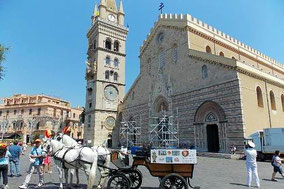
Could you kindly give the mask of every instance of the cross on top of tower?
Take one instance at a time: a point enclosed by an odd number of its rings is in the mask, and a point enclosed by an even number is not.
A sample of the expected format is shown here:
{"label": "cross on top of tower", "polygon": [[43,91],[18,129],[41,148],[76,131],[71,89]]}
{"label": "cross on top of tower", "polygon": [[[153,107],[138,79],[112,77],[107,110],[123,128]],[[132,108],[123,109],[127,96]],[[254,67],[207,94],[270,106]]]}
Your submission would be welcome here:
{"label": "cross on top of tower", "polygon": [[159,6],[159,10],[161,11],[161,15],[164,7],[164,6],[163,2],[161,2]]}

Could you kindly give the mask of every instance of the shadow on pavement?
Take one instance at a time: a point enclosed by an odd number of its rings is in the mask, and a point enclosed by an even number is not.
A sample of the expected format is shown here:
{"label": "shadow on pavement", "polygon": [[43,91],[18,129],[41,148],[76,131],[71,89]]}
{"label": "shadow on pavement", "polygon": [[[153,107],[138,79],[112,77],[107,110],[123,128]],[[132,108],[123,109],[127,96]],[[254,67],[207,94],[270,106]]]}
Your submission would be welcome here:
{"label": "shadow on pavement", "polygon": [[[42,187],[39,188],[44,189],[58,189],[59,187],[59,183],[54,183],[49,182],[45,183]],[[78,186],[76,185],[72,185],[72,188],[81,189],[86,189],[87,187],[87,185],[83,184],[79,184]],[[28,186],[29,189],[33,189],[37,188],[38,189],[38,186],[34,184],[29,184],[29,188]],[[64,189],[66,188],[65,183],[64,185]]]}
{"label": "shadow on pavement", "polygon": [[273,181],[270,179],[262,179],[263,181],[276,182],[278,181]]}
{"label": "shadow on pavement", "polygon": [[247,187],[247,185],[246,184],[234,183],[229,183],[232,185],[243,186]]}

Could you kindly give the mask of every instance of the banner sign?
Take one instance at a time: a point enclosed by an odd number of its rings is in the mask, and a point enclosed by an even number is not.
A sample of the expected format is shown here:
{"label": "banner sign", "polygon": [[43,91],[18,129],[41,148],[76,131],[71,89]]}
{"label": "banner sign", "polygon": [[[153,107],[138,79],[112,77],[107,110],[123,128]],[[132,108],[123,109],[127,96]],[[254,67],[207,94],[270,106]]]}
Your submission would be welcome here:
{"label": "banner sign", "polygon": [[151,152],[151,163],[170,164],[197,164],[196,150],[182,149],[152,149]]}

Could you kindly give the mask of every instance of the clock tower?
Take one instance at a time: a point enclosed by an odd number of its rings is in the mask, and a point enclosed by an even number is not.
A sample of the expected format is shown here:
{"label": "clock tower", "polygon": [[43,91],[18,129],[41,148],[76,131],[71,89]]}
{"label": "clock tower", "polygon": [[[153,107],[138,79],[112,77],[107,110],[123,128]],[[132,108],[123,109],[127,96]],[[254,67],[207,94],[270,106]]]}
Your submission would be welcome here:
{"label": "clock tower", "polygon": [[95,3],[94,12],[92,16],[92,25],[87,33],[88,43],[86,75],[85,77],[87,82],[86,91],[85,118],[85,123],[84,140],[90,145],[100,145],[111,136],[115,125],[117,114],[117,110],[119,103],[123,100],[125,93],[125,46],[128,30],[124,25],[124,13],[122,0],[120,0],[119,10],[117,8],[115,0],[101,0],[99,6]]}

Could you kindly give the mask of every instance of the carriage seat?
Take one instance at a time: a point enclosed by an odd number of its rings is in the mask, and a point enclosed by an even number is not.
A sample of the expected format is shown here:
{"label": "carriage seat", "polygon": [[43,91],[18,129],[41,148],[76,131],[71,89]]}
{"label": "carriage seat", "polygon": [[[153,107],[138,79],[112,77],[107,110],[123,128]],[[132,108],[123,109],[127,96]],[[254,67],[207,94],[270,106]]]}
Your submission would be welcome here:
{"label": "carriage seat", "polygon": [[140,149],[136,151],[135,154],[136,157],[142,157],[140,158],[145,157],[150,157],[150,150],[144,149]]}

